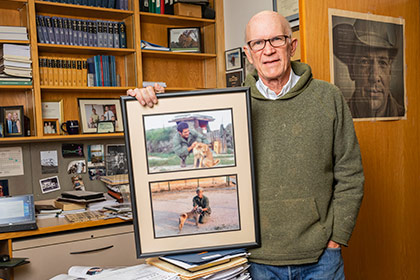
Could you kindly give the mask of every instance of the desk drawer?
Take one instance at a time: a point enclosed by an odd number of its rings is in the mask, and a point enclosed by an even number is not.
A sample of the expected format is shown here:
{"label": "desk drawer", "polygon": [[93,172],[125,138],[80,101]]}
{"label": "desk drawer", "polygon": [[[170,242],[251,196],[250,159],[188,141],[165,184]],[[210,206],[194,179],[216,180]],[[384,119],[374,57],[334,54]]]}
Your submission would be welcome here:
{"label": "desk drawer", "polygon": [[[89,238],[79,238],[82,233],[61,234],[50,237],[51,241],[49,245],[46,238],[35,238],[30,240],[18,241],[14,242],[13,247],[13,257],[29,257],[30,263],[17,268],[14,271],[15,280],[29,280],[27,279],[41,280],[48,279],[56,275],[63,273],[67,273],[68,268],[75,265],[84,266],[97,266],[106,267],[125,266],[138,264],[142,262],[136,258],[134,235],[133,231],[114,234],[105,234],[107,229],[100,229],[100,234],[95,234],[95,230],[91,230],[88,235]],[[33,246],[38,243],[41,246]],[[111,233],[114,229],[110,229]],[[62,241],[60,244],[58,240]]]}

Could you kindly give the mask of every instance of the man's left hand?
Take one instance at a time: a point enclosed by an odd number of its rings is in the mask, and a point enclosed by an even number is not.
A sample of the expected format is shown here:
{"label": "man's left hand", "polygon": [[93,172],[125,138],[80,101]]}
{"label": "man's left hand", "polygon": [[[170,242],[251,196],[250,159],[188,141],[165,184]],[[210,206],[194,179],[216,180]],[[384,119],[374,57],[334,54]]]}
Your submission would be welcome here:
{"label": "man's left hand", "polygon": [[341,245],[331,240],[330,240],[327,245],[327,248],[340,248],[341,246]]}

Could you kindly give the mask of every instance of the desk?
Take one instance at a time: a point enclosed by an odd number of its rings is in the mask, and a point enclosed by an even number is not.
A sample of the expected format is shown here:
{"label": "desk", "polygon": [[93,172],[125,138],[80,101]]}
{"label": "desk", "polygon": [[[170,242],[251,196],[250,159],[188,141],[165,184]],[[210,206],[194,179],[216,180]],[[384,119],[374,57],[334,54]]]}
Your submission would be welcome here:
{"label": "desk", "polygon": [[[49,218],[37,220],[38,230],[6,233],[0,234],[0,253],[7,254],[14,257],[29,257],[30,264],[27,264],[18,268],[14,272],[14,280],[25,279],[43,279],[48,278],[61,273],[66,273],[67,269],[72,265],[89,265],[90,261],[94,264],[102,266],[119,265],[133,265],[140,263],[140,261],[136,259],[133,230],[131,222],[116,218],[104,220],[92,221],[77,223],[70,223],[64,218]],[[101,250],[110,249],[106,251],[106,256],[103,252],[101,257]],[[101,249],[89,250],[93,246]],[[118,260],[125,263],[119,264]],[[6,280],[11,275],[6,275]],[[122,253],[122,257],[118,255]]]}

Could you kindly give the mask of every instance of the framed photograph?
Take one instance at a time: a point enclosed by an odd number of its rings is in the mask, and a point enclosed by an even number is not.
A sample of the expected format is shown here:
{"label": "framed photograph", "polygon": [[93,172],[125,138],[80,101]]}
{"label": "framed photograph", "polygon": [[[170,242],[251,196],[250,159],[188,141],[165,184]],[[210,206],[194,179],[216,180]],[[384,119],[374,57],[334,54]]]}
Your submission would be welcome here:
{"label": "framed photograph", "polygon": [[43,174],[58,173],[58,155],[57,150],[52,150],[50,151],[40,151],[41,172]]}
{"label": "framed photograph", "polygon": [[106,153],[107,151],[106,158],[106,175],[111,175],[128,174],[128,166],[127,161],[126,148],[124,144],[110,144],[106,146]]}
{"label": "framed photograph", "polygon": [[[58,121],[58,125],[62,125],[60,124],[63,123],[64,119],[63,114],[63,100],[42,100],[41,104],[42,106],[42,118],[45,119],[57,119]],[[58,133],[60,133],[59,130]]]}
{"label": "framed photograph", "polygon": [[136,99],[126,96],[121,97],[124,122],[125,136],[136,242],[137,257],[143,257],[174,253],[182,253],[231,248],[256,247],[260,244],[259,225],[255,193],[250,120],[250,93],[248,88],[220,89],[158,94],[159,102],[154,108],[142,107]]}
{"label": "framed photograph", "polygon": [[54,177],[50,177],[42,179],[39,180],[40,184],[41,190],[43,194],[51,192],[60,190],[60,186],[58,176],[52,176]]}
{"label": "framed photograph", "polygon": [[359,121],[386,120],[398,120],[407,118],[407,110],[405,52],[405,20],[400,18],[333,9],[328,9],[329,17],[330,77],[333,84],[340,88],[348,104],[354,120]]}
{"label": "framed photograph", "polygon": [[0,123],[0,138],[3,138],[4,136],[3,123]]}
{"label": "framed photograph", "polygon": [[0,107],[1,111],[0,113],[3,125],[4,135],[4,137],[20,137],[24,136],[24,107],[22,106],[9,106],[7,107]]}
{"label": "framed photograph", "polygon": [[8,180],[6,179],[2,180],[0,180],[0,197],[10,196],[9,195]]}
{"label": "framed photograph", "polygon": [[199,27],[192,27],[188,28],[168,28],[168,45],[171,51],[180,52],[201,52],[201,33]]}
{"label": "framed photograph", "polygon": [[114,121],[100,121],[97,125],[97,133],[111,133],[115,132],[115,130]]}
{"label": "framed photograph", "polygon": [[243,79],[243,70],[238,70],[240,71],[235,71],[227,73],[226,74],[226,86],[229,87],[239,87],[242,85]]}
{"label": "framed photograph", "polygon": [[59,120],[57,119],[43,119],[43,123],[44,135],[58,135],[59,133]]}
{"label": "framed photograph", "polygon": [[240,69],[242,68],[242,52],[241,48],[237,48],[233,49],[225,51],[225,59],[226,71],[230,71]]}
{"label": "framed photograph", "polygon": [[80,119],[83,133],[98,133],[98,124],[105,121],[113,123],[115,128],[115,132],[122,132],[123,130],[121,108],[119,99],[84,99],[80,98],[78,99],[80,114]]}

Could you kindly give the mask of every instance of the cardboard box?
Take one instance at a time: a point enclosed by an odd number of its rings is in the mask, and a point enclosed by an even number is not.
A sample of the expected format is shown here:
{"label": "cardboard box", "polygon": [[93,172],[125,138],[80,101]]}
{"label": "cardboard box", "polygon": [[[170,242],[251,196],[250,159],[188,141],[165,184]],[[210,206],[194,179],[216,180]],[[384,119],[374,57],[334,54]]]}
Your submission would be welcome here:
{"label": "cardboard box", "polygon": [[183,3],[175,3],[174,6],[174,13],[175,15],[184,16],[201,18],[202,16],[202,12],[201,7],[202,6],[198,5]]}

